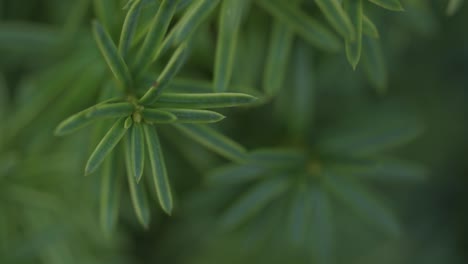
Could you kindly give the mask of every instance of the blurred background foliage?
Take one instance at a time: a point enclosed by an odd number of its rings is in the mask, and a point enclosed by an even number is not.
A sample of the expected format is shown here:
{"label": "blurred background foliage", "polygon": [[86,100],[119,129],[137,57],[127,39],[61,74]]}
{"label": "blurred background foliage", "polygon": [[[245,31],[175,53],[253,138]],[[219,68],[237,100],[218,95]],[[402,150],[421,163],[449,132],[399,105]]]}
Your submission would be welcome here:
{"label": "blurred background foliage", "polygon": [[[94,126],[64,138],[53,137],[53,131],[59,122],[74,113],[94,104],[110,75],[92,37],[90,21],[98,16],[116,42],[126,13],[123,9],[127,1],[0,0],[0,263],[381,263],[467,263],[468,214],[466,207],[467,142],[468,58],[468,9],[465,4],[453,13],[446,0],[401,0],[405,12],[391,12],[366,2],[364,11],[377,27],[385,65],[384,74],[377,79],[365,64],[365,54],[355,71],[349,64],[344,51],[329,52],[310,44],[306,39],[295,36],[283,82],[279,79],[278,95],[264,88],[264,70],[271,62],[267,54],[272,30],[281,19],[269,15],[267,4],[292,5],[297,1],[246,0],[246,11],[241,19],[229,90],[257,95],[263,103],[259,106],[222,111],[228,118],[215,127],[251,151],[242,163],[227,161],[169,127],[161,127],[162,143],[174,193],[175,207],[172,217],[164,215],[158,207],[156,198],[152,197],[151,222],[147,230],[138,225],[126,189],[122,195],[117,228],[110,234],[99,225],[100,175],[83,176],[85,162],[96,143]],[[194,32],[192,54],[179,75],[185,79],[212,80],[218,40],[218,17],[221,7],[217,6]],[[304,0],[300,8],[332,29],[314,1]],[[142,24],[150,19],[159,5],[158,1],[143,1],[147,6],[142,13]],[[180,19],[191,2],[180,0],[175,17]],[[341,189],[342,201],[326,194],[330,185]],[[362,178],[336,177],[336,169],[355,173]],[[369,155],[355,155],[367,146],[378,147]],[[346,149],[346,137],[363,139]],[[302,204],[310,193],[317,205]],[[373,161],[389,161],[381,167],[372,167]],[[366,217],[356,217],[349,208],[355,209]],[[158,71],[169,58],[164,55],[163,64],[153,66]],[[383,138],[392,145],[375,143]],[[380,201],[392,210],[382,209]],[[363,43],[363,54],[368,50]]]}

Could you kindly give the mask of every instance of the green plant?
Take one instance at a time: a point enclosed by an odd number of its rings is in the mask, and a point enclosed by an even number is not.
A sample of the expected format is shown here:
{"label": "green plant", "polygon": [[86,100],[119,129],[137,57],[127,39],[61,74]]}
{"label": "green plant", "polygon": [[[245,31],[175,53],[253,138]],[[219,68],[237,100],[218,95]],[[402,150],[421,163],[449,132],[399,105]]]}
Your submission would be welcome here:
{"label": "green plant", "polygon": [[[128,0],[76,0],[71,8],[60,1],[43,0],[19,7],[15,1],[1,1],[0,6],[37,21],[29,24],[15,23],[3,12],[7,22],[0,24],[0,106],[0,215],[7,216],[0,219],[0,263],[103,263],[119,261],[123,263],[167,261],[174,263],[285,263],[323,263],[366,262],[352,249],[404,239],[408,231],[397,216],[403,208],[392,195],[393,186],[404,189],[424,183],[430,170],[422,165],[424,148],[411,143],[424,134],[428,115],[416,110],[404,100],[423,101],[416,92],[402,91],[397,84],[399,67],[406,62],[403,53],[409,49],[412,31],[422,35],[436,34],[438,19],[432,10],[444,10],[451,16],[461,8],[462,1],[452,0],[442,4],[419,0]],[[414,80],[420,81],[425,74],[414,71]],[[191,248],[182,256],[177,253],[180,248]],[[401,81],[408,90],[415,89],[409,82]],[[134,252],[121,251],[134,243]],[[149,241],[138,241],[140,235]],[[419,55],[412,62],[426,57]]]}
{"label": "green plant", "polygon": [[[142,87],[147,87],[149,82],[142,77],[151,74],[144,72],[148,67],[165,48],[159,45],[176,9],[177,1],[163,1],[152,21],[141,47],[137,47],[136,62],[125,63],[125,56],[132,47],[134,34],[143,1],[134,1],[130,6],[120,36],[119,48],[117,49],[108,33],[98,22],[94,22],[93,27],[94,36],[102,54],[124,94],[120,94],[112,87],[110,92],[118,96],[109,98],[104,97],[102,102],[78,113],[62,122],[54,132],[60,136],[89,124],[99,118],[118,118],[94,150],[86,165],[85,174],[91,174],[96,170],[124,136],[128,135],[125,141],[125,162],[129,179],[129,186],[135,211],[142,225],[149,226],[149,210],[144,191],[138,184],[143,174],[145,159],[145,149],[147,149],[155,188],[161,208],[170,215],[173,205],[172,196],[162,150],[158,135],[154,128],[155,124],[174,123],[186,123],[193,124],[218,122],[225,117],[217,112],[197,109],[231,107],[252,103],[256,99],[245,94],[235,93],[218,93],[214,94],[202,93],[164,93],[184,62],[187,55],[188,43],[181,43],[157,78],[142,95],[138,94]],[[116,166],[111,157],[104,172],[106,181],[102,183],[103,203],[103,223],[112,223],[116,221],[108,218],[117,217],[116,211],[118,195],[114,194],[115,185],[118,180],[112,168]],[[177,125],[177,127],[199,138],[217,141],[217,135],[213,132],[197,126]],[[165,43],[170,43],[173,36],[177,36],[179,30],[187,27],[187,21],[182,20],[170,34]],[[190,12],[200,6],[194,5]],[[182,41],[178,36],[176,43]],[[129,67],[131,63],[136,66]]]}

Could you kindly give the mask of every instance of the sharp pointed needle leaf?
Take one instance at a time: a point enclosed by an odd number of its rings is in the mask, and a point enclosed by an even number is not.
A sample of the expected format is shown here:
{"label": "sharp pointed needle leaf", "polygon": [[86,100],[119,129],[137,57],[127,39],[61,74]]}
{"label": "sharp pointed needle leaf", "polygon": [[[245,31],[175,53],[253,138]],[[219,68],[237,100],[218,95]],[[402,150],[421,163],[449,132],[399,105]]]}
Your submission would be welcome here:
{"label": "sharp pointed needle leaf", "polygon": [[173,28],[163,42],[162,46],[158,52],[158,54],[163,54],[172,47],[179,45],[191,37],[192,34],[217,5],[221,0],[195,0],[189,7],[182,17]]}
{"label": "sharp pointed needle leaf", "polygon": [[288,25],[301,37],[315,46],[326,51],[330,51],[335,52],[339,50],[341,45],[339,40],[333,33],[312,17],[302,11],[294,5],[281,0],[258,0],[257,3],[275,18]]}
{"label": "sharp pointed needle leaf", "polygon": [[220,11],[219,18],[218,34],[215,59],[214,78],[214,90],[217,92],[225,92],[227,89],[230,82],[231,76],[233,70],[235,54],[238,36],[238,32],[243,12],[246,4],[246,0],[223,0]]}
{"label": "sharp pointed needle leaf", "polygon": [[216,185],[230,185],[241,184],[250,181],[254,180],[262,176],[267,170],[266,168],[257,164],[250,162],[251,163],[241,164],[229,165],[218,168],[213,171],[207,175],[207,180],[209,184]]}
{"label": "sharp pointed needle leaf", "polygon": [[252,105],[258,99],[250,95],[238,93],[169,93],[164,93],[159,97],[157,102],[158,106],[163,107],[186,108],[196,109],[211,108],[221,108],[241,106],[248,105]]}
{"label": "sharp pointed needle leaf", "polygon": [[115,103],[111,104],[99,104],[84,110],[68,118],[60,123],[55,130],[55,135],[60,136],[68,134],[88,125],[101,118],[114,118],[127,116],[133,112],[134,106],[129,103]]}
{"label": "sharp pointed needle leaf", "polygon": [[310,232],[312,233],[308,236],[311,240],[311,247],[313,250],[316,263],[333,263],[333,221],[332,208],[329,197],[326,192],[322,190],[322,186],[319,187],[313,186],[310,191],[310,196],[312,211],[311,227]]}
{"label": "sharp pointed needle leaf", "polygon": [[197,124],[174,124],[175,127],[185,134],[211,150],[231,160],[237,161],[241,161],[245,160],[246,156],[246,152],[245,148],[230,139],[222,134],[211,128],[205,125]]}
{"label": "sharp pointed needle leaf", "polygon": [[179,1],[177,0],[164,0],[160,5],[158,10],[151,23],[149,26],[149,30],[147,34],[140,50],[137,56],[136,72],[144,72],[147,67],[154,61],[157,59],[158,52],[163,38],[166,33],[170,23],[176,10],[176,7]]}
{"label": "sharp pointed needle leaf", "polygon": [[404,9],[399,0],[368,0],[371,2],[383,8],[393,11],[404,11]]}
{"label": "sharp pointed needle leaf", "polygon": [[361,56],[362,42],[363,18],[363,6],[362,4],[363,0],[345,0],[344,4],[345,8],[350,16],[352,24],[355,30],[356,34],[354,40],[345,40],[345,48],[347,59],[351,66],[355,70],[359,62]]}
{"label": "sharp pointed needle leaf", "polygon": [[104,58],[115,77],[122,86],[124,90],[129,90],[132,86],[132,82],[130,73],[128,68],[120,54],[119,54],[115,45],[107,31],[105,30],[99,22],[95,21],[93,23],[93,31],[95,39],[102,54]]}
{"label": "sharp pointed needle leaf", "polygon": [[363,15],[362,28],[362,33],[368,36],[375,38],[379,38],[379,33],[377,28],[374,23],[370,20],[370,18],[365,15]]}
{"label": "sharp pointed needle leaf", "polygon": [[[378,118],[376,115],[354,118],[350,118],[348,125],[336,126],[331,129],[329,133],[324,134],[319,141],[318,146],[324,153],[330,153],[355,156],[366,156],[384,151],[389,150],[415,139],[424,131],[424,127],[418,118],[410,115],[406,113],[402,114],[388,113],[382,112]],[[333,130],[336,132],[331,132]]]}
{"label": "sharp pointed needle leaf", "polygon": [[185,62],[188,56],[189,51],[188,44],[184,43],[176,50],[158,78],[156,82],[154,83],[140,100],[140,104],[151,104],[157,99],[164,89],[168,87],[170,82],[172,81],[181,68]]}
{"label": "sharp pointed needle leaf", "polygon": [[130,2],[126,5],[131,5],[124,22],[121,33],[120,37],[119,46],[119,52],[121,56],[125,59],[129,50],[130,50],[134,37],[140,14],[142,6],[141,0],[136,0],[131,3]]}
{"label": "sharp pointed needle leaf", "polygon": [[143,175],[144,165],[144,157],[145,153],[144,144],[144,134],[143,129],[141,123],[135,123],[131,129],[130,138],[131,136],[130,143],[131,141],[130,148],[131,153],[130,155],[131,159],[131,163],[133,166],[133,175],[138,183]]}
{"label": "sharp pointed needle leaf", "polygon": [[292,194],[291,204],[287,218],[288,237],[291,243],[295,247],[299,247],[305,244],[307,236],[307,231],[310,223],[312,219],[312,208],[308,194],[307,189],[305,184],[300,184],[296,190],[294,190],[294,194]]}
{"label": "sharp pointed needle leaf", "polygon": [[249,160],[255,163],[255,164],[270,168],[292,168],[306,165],[306,155],[302,152],[291,149],[259,149],[249,153]]}
{"label": "sharp pointed needle leaf", "polygon": [[143,108],[142,114],[143,120],[147,123],[151,124],[156,123],[171,123],[176,121],[177,120],[177,116],[170,112],[158,109],[145,108],[144,110]]}
{"label": "sharp pointed needle leaf", "polygon": [[88,175],[94,172],[101,164],[106,156],[110,153],[126,133],[127,129],[124,124],[125,124],[125,118],[120,118],[109,130],[100,142],[89,158],[85,170],[85,174]]}
{"label": "sharp pointed needle leaf", "polygon": [[294,34],[290,27],[276,20],[273,25],[267,57],[267,60],[263,77],[263,88],[266,94],[270,96],[275,96],[284,84],[284,81],[287,71],[288,62],[292,48],[294,38]]}
{"label": "sharp pointed needle leaf", "polygon": [[344,10],[341,4],[341,0],[315,0],[315,1],[327,19],[335,29],[338,32],[348,41],[353,41],[355,38],[355,30],[352,24],[350,19],[347,14]]}
{"label": "sharp pointed needle leaf", "polygon": [[144,125],[144,130],[147,146],[152,173],[156,191],[158,198],[160,204],[162,208],[167,214],[171,215],[173,207],[173,201],[165,163],[163,154],[158,135],[154,127],[150,125]]}
{"label": "sharp pointed needle leaf", "polygon": [[273,179],[267,181],[261,182],[250,189],[231,206],[224,214],[221,218],[220,224],[223,229],[230,230],[242,223],[253,216],[266,206],[266,205],[286,191],[288,186],[283,178]]}
{"label": "sharp pointed needle leaf", "polygon": [[222,120],[226,117],[214,111],[203,110],[189,109],[166,108],[161,108],[160,110],[171,113],[176,116],[177,122],[184,123],[214,123]]}
{"label": "sharp pointed needle leaf", "polygon": [[150,210],[147,196],[145,188],[142,184],[137,184],[133,175],[132,165],[131,162],[131,158],[129,154],[130,142],[127,138],[125,141],[125,147],[124,151],[125,155],[125,162],[127,174],[128,183],[130,191],[130,195],[133,207],[138,220],[142,226],[146,229],[149,227],[150,219]]}
{"label": "sharp pointed needle leaf", "polygon": [[119,203],[121,188],[121,184],[117,167],[116,159],[115,155],[111,154],[105,160],[102,169],[101,181],[100,200],[100,214],[101,226],[109,236],[115,228],[117,223],[119,207]]}
{"label": "sharp pointed needle leaf", "polygon": [[367,191],[356,183],[346,179],[344,177],[340,177],[330,174],[326,175],[326,180],[325,184],[332,194],[339,200],[345,204],[370,224],[390,235],[396,236],[400,234],[400,227],[395,217],[390,210],[389,210]]}
{"label": "sharp pointed needle leaf", "polygon": [[414,162],[401,160],[393,158],[387,158],[383,159],[377,159],[374,166],[367,166],[360,170],[354,171],[344,168],[346,170],[341,169],[341,172],[354,177],[384,182],[395,182],[414,183],[418,183],[425,180],[428,174],[428,169],[420,164]]}
{"label": "sharp pointed needle leaf", "polygon": [[388,75],[384,57],[378,40],[365,36],[363,38],[363,64],[366,75],[371,85],[375,87],[377,94],[382,95],[386,93],[387,89]]}

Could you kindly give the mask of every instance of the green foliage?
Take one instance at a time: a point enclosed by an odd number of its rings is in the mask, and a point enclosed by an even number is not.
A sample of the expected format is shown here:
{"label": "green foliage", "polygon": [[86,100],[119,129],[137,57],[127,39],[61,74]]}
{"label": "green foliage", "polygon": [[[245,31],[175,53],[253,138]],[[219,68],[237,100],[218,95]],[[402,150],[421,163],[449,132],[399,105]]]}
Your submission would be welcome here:
{"label": "green foliage", "polygon": [[[418,165],[402,164],[402,170],[392,171],[391,160],[386,161],[379,158],[381,152],[398,145],[414,135],[413,121],[403,124],[400,116],[395,117],[387,116],[381,130],[375,121],[369,121],[368,117],[354,118],[343,124],[325,131],[315,139],[317,143],[310,146],[310,150],[280,149],[268,149],[251,152],[239,165],[228,165],[218,169],[208,176],[210,185],[217,186],[252,185],[222,216],[220,222],[221,228],[235,228],[264,211],[269,204],[273,204],[280,200],[293,201],[285,209],[284,215],[289,215],[281,225],[288,226],[290,243],[302,245],[307,240],[314,240],[317,235],[313,233],[302,233],[306,230],[320,230],[323,235],[319,238],[328,241],[334,241],[332,230],[336,228],[330,226],[330,211],[340,210],[335,201],[343,204],[356,215],[386,234],[400,235],[399,225],[394,215],[361,185],[360,181],[380,176],[383,172],[398,175],[404,181],[424,177],[424,170]],[[327,263],[327,261],[320,262],[318,259],[329,259],[332,245],[328,243],[319,246],[317,242],[318,256],[311,252],[310,258],[317,258],[318,263]],[[380,133],[374,133],[371,128],[363,129],[363,124],[372,124],[376,131],[384,131],[390,134],[376,136]],[[405,133],[396,133],[400,128],[405,128]],[[362,123],[358,122],[359,119],[367,121]],[[316,214],[311,210],[320,210]],[[339,132],[332,135],[330,131]],[[274,206],[268,210],[276,210]],[[353,124],[356,129],[348,125]],[[397,161],[394,165],[399,166]],[[365,138],[366,142],[361,141]]]}
{"label": "green foliage", "polygon": [[334,51],[338,50],[340,45],[337,37],[319,22],[293,5],[286,4],[282,1],[275,0],[271,1],[261,0],[257,3],[273,16],[280,21],[287,24],[298,34],[313,45],[317,46],[319,48],[329,51]]}
{"label": "green foliage", "polygon": [[[456,241],[454,223],[430,218],[446,213],[431,199],[441,188],[450,194],[457,184],[433,177],[451,165],[460,152],[466,127],[462,109],[464,92],[455,92],[466,84],[466,77],[454,69],[462,69],[466,59],[465,38],[453,24],[466,22],[462,1],[380,0],[127,0],[23,1],[0,1],[0,186],[0,263],[320,263],[430,263],[442,259],[447,263],[465,263],[455,258],[455,246],[428,245],[427,227],[443,241]],[[433,258],[433,248],[452,249]]]}
{"label": "green foliage", "polygon": [[446,12],[447,12],[448,15],[453,15],[461,6],[463,2],[463,0],[449,0]]}
{"label": "green foliage", "polygon": [[363,13],[363,5],[362,0],[356,1],[345,1],[344,5],[349,11],[350,17],[356,33],[356,36],[354,40],[346,40],[346,53],[348,61],[355,70],[359,62],[361,54],[362,46],[362,42],[363,20],[364,20]]}
{"label": "green foliage", "polygon": [[[93,22],[93,30],[96,42],[115,78],[126,91],[126,95],[103,101],[92,107],[78,113],[62,122],[56,129],[56,134],[61,135],[71,132],[93,122],[100,117],[119,118],[102,139],[89,158],[85,170],[86,175],[95,172],[105,159],[114,149],[125,135],[129,134],[126,159],[127,170],[138,183],[143,175],[144,167],[145,149],[147,149],[151,166],[155,188],[161,207],[166,213],[171,214],[173,205],[167,171],[158,137],[152,125],[163,123],[210,123],[222,120],[224,116],[215,112],[195,109],[232,107],[252,103],[256,98],[245,94],[235,93],[203,94],[163,93],[168,87],[185,62],[189,50],[187,42],[178,47],[165,66],[157,79],[139,99],[137,93],[138,87],[144,85],[143,80],[139,82],[139,76],[146,75],[140,72],[148,67],[157,54],[165,30],[160,30],[167,28],[174,13],[177,1],[165,1],[160,5],[140,50],[137,61],[135,71],[129,70],[122,56],[126,54],[131,44],[141,6],[141,1],[134,1],[129,9],[121,32],[119,53],[110,36],[98,22]],[[134,208],[138,218],[142,225],[147,227],[149,223],[149,213],[142,190],[133,183],[130,186]],[[134,78],[130,77],[130,72],[137,72]]]}
{"label": "green foliage", "polygon": [[356,32],[347,14],[344,10],[339,0],[332,0],[328,1],[320,0],[315,1],[324,14],[327,19],[340,35],[347,40],[352,41],[356,38]]}
{"label": "green foliage", "polygon": [[399,0],[368,0],[371,2],[383,8],[393,11],[402,11],[404,10]]}
{"label": "green foliage", "polygon": [[248,1],[246,0],[225,0],[222,4],[219,18],[218,37],[216,51],[214,70],[214,90],[218,92],[222,92],[226,91],[230,81],[233,68],[238,35],[238,32],[245,7]]}

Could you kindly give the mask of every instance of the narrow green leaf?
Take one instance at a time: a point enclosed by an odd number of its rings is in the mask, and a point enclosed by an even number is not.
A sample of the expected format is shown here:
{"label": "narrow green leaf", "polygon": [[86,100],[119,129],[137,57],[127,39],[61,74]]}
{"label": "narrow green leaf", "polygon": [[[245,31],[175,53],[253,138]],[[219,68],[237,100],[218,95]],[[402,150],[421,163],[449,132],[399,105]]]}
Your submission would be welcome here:
{"label": "narrow green leaf", "polygon": [[100,218],[101,228],[105,231],[107,235],[110,235],[115,228],[118,220],[119,202],[121,190],[121,182],[119,178],[118,167],[116,160],[116,155],[113,153],[104,160],[102,171],[101,179],[100,198]]}
{"label": "narrow green leaf", "polygon": [[[160,7],[158,6],[162,4],[158,3],[158,1],[150,0],[141,0],[141,4],[143,8],[148,7],[154,5]],[[130,8],[131,6],[136,0],[128,0],[126,4],[122,7],[122,10],[126,10]],[[186,0],[181,0],[184,1],[188,1]]]}
{"label": "narrow green leaf", "polygon": [[186,109],[161,108],[160,110],[171,113],[177,117],[177,122],[184,123],[211,123],[218,122],[224,119],[226,117],[216,112],[206,110]]}
{"label": "narrow green leaf", "polygon": [[322,162],[324,170],[332,172],[333,174],[342,175],[359,175],[364,174],[375,171],[380,165],[381,161],[377,158],[373,157],[369,158],[356,158],[350,157],[352,158],[346,157],[348,158],[331,159],[327,161]]}
{"label": "narrow green leaf", "polygon": [[258,0],[257,3],[275,18],[288,25],[297,33],[308,42],[317,47],[327,51],[333,51],[335,52],[339,50],[341,45],[339,39],[331,32],[319,22],[293,5],[282,0]]}
{"label": "narrow green leaf", "polygon": [[387,84],[388,80],[387,71],[383,54],[378,40],[363,36],[363,53],[362,55],[364,68],[368,79],[370,83],[374,86],[378,94],[385,94],[387,90]]}
{"label": "narrow green leaf", "polygon": [[453,15],[459,10],[463,3],[463,0],[449,0],[446,11],[446,14],[450,16]]}
{"label": "narrow green leaf", "polygon": [[185,134],[211,150],[225,157],[234,161],[241,161],[245,160],[246,156],[246,152],[245,148],[217,131],[205,125],[195,124],[174,124],[175,127]]}
{"label": "narrow green leaf", "polygon": [[420,182],[426,179],[428,172],[427,168],[418,163],[402,160],[391,158],[382,159],[376,161],[378,162],[373,166],[369,167],[365,170],[348,173],[346,174],[354,177],[358,177],[373,180],[387,182]]}
{"label": "narrow green leaf", "polygon": [[242,184],[246,182],[254,180],[262,176],[267,172],[267,168],[259,165],[253,162],[249,162],[244,164],[232,164],[221,167],[214,170],[207,175],[207,183],[214,185],[229,185]]}
{"label": "narrow green leaf", "polygon": [[363,19],[363,3],[362,5],[363,0],[345,0],[344,3],[345,8],[350,16],[352,24],[356,32],[354,40],[345,40],[345,48],[347,59],[351,66],[355,70],[359,62],[361,56],[362,44]]}
{"label": "narrow green leaf", "polygon": [[170,32],[163,42],[162,46],[157,54],[162,54],[172,47],[179,45],[185,41],[190,38],[193,33],[204,20],[212,10],[216,7],[220,0],[195,0],[189,7],[182,17]]}
{"label": "narrow green leaf", "polygon": [[[152,0],[141,0],[142,4],[141,4],[143,8],[153,5],[155,5],[159,6],[161,4]],[[138,0],[128,0],[126,4],[122,7],[122,10],[127,10],[131,7],[133,3],[137,1]]]}
{"label": "narrow green leaf", "polygon": [[141,10],[142,4],[140,0],[135,0],[131,5],[123,24],[119,43],[119,52],[122,58],[126,59],[127,54],[131,47],[133,41]]}
{"label": "narrow green leaf", "polygon": [[362,33],[368,36],[375,38],[379,38],[379,33],[377,28],[373,22],[365,15],[363,15],[362,28]]}
{"label": "narrow green leaf", "polygon": [[160,107],[190,108],[194,109],[209,108],[222,108],[240,106],[252,104],[258,99],[254,97],[246,94],[236,93],[214,93],[210,94],[200,93],[163,93],[158,99],[156,104]]}
{"label": "narrow green leaf", "polygon": [[69,46],[72,42],[77,40],[77,38],[80,34],[81,29],[83,24],[88,20],[88,17],[91,1],[87,0],[81,0],[77,1],[74,1],[72,6],[70,6],[70,14],[69,12],[62,28],[62,36],[64,45]]}
{"label": "narrow green leaf", "polygon": [[125,90],[129,90],[132,86],[132,82],[130,73],[123,59],[118,52],[116,47],[110,36],[100,24],[96,20],[93,23],[93,31],[95,39],[102,54],[107,63],[115,77],[123,88]]}
{"label": "narrow green leaf", "polygon": [[137,184],[133,175],[130,153],[129,148],[130,150],[130,141],[125,138],[125,147],[124,151],[125,155],[125,161],[127,173],[127,177],[129,186],[132,203],[134,210],[138,220],[142,226],[146,229],[149,227],[150,219],[150,210],[147,197],[146,190],[142,184]]}
{"label": "narrow green leaf", "polygon": [[327,194],[320,186],[312,186],[310,192],[310,197],[312,209],[312,218],[310,224],[310,233],[307,237],[311,240],[309,244],[313,252],[314,259],[314,263],[333,263],[333,232],[333,219],[331,203]]}
{"label": "narrow green leaf", "polygon": [[324,153],[331,153],[338,156],[348,155],[355,156],[363,156],[370,155],[389,150],[412,141],[422,133],[424,128],[418,119],[408,114],[406,116],[389,113],[381,113],[380,115],[376,115],[357,118],[350,118],[348,125],[334,127],[322,136],[319,137],[318,148]]}
{"label": "narrow green leaf", "polygon": [[177,7],[177,12],[179,12],[187,8],[193,1],[194,0],[179,0],[179,3]]}
{"label": "narrow green leaf", "polygon": [[137,56],[136,71],[137,73],[144,72],[147,67],[154,61],[157,59],[158,51],[164,36],[166,34],[167,30],[175,12],[178,0],[164,0],[160,5],[158,10],[156,14],[150,24],[149,29],[141,48]]}
{"label": "narrow green leaf", "polygon": [[214,90],[217,92],[225,92],[227,89],[230,82],[233,68],[239,28],[241,20],[247,1],[245,0],[224,0],[222,3],[219,15],[219,21],[214,69]]}
{"label": "narrow green leaf", "polygon": [[308,134],[307,132],[314,120],[316,95],[315,74],[315,70],[313,64],[313,57],[309,48],[303,42],[299,42],[296,46],[294,50],[293,64],[294,70],[292,74],[292,99],[290,102],[290,110],[287,122],[288,123],[290,132],[293,138],[298,142],[303,141]]}
{"label": "narrow green leaf", "polygon": [[133,175],[138,183],[143,175],[144,165],[145,152],[144,145],[144,134],[143,129],[141,123],[136,123],[131,127],[130,140],[131,144],[130,145],[130,153]]}
{"label": "narrow green leaf", "polygon": [[144,131],[148,149],[149,158],[151,166],[155,187],[157,194],[159,202],[163,210],[170,216],[173,208],[173,203],[171,191],[167,174],[167,171],[163,155],[162,149],[160,144],[158,135],[154,127],[148,125],[144,125]]}
{"label": "narrow green leaf", "polygon": [[[287,206],[285,194],[282,199],[277,199],[272,203],[268,204],[263,210],[254,217],[246,224],[242,226],[240,231],[242,234],[242,244],[239,248],[239,250],[254,250],[261,249],[262,245],[270,245],[271,242],[276,241],[280,243],[286,250],[286,246],[288,253],[292,253],[290,244],[287,244],[288,241],[284,241],[283,237],[285,226],[285,210]],[[278,255],[266,253],[262,261],[264,260],[269,263],[275,263],[275,261],[292,263],[301,262],[298,258],[289,258],[293,256],[291,255],[285,258],[281,257]],[[278,253],[282,252],[286,252],[279,249]]]}
{"label": "narrow green leaf", "polygon": [[145,108],[144,108],[141,113],[143,118],[145,122],[152,124],[153,123],[171,123],[176,121],[177,120],[177,116],[169,112],[157,109]]}
{"label": "narrow green leaf", "polygon": [[368,0],[371,2],[383,8],[393,11],[404,11],[404,9],[399,0]]}
{"label": "narrow green leaf", "polygon": [[344,10],[341,4],[340,0],[314,0],[324,14],[327,19],[337,32],[339,32],[347,41],[351,41],[355,39],[355,30],[352,24],[350,19]]}
{"label": "narrow green leaf", "polygon": [[130,128],[133,124],[133,120],[132,116],[128,116],[130,117],[127,117],[124,123],[124,128],[126,129]]}
{"label": "narrow green leaf", "polygon": [[120,118],[109,130],[100,142],[89,158],[85,170],[85,174],[88,175],[95,171],[99,166],[107,155],[112,151],[125,134],[127,130],[124,125],[126,120],[124,118]]}
{"label": "narrow green leaf", "polygon": [[261,149],[253,151],[249,154],[249,161],[262,166],[270,168],[284,168],[288,167],[293,168],[297,168],[305,165],[306,159],[306,155],[299,151],[292,149]]}
{"label": "narrow green leaf", "polygon": [[[141,13],[137,27],[134,39],[134,43],[138,43],[142,44],[148,33],[152,23],[159,9],[161,2],[160,0],[156,1],[152,0],[149,3],[148,0],[143,0]],[[132,60],[132,71],[136,69],[135,65],[137,57],[136,55]]]}
{"label": "narrow green leaf", "polygon": [[226,230],[230,230],[238,226],[253,216],[265,207],[268,203],[272,202],[276,198],[277,198],[287,190],[288,186],[284,178],[278,178],[262,182],[261,182],[253,187],[240,197],[222,216],[220,222],[220,226]]}
{"label": "narrow green leaf", "polygon": [[[423,35],[429,37],[437,35],[440,30],[441,22],[434,9],[433,3],[431,1],[417,0],[411,1],[405,1],[405,8],[407,11],[402,17],[405,21],[405,23],[412,29],[410,29],[413,33]],[[438,2],[446,2],[447,0],[443,1]]]}
{"label": "narrow green leaf", "polygon": [[127,0],[127,2],[122,8],[122,10],[127,10],[132,7],[132,3],[133,4],[137,1],[139,0]]}
{"label": "narrow green leaf", "polygon": [[179,71],[186,60],[189,52],[187,43],[184,43],[176,50],[167,64],[155,83],[150,87],[143,97],[139,100],[141,104],[150,104],[154,102],[165,88],[167,88],[170,82],[175,76]]}
{"label": "narrow green leaf", "polygon": [[103,104],[99,104],[84,110],[68,118],[60,123],[57,127],[55,131],[55,135],[61,136],[75,131],[85,126],[90,124],[100,118],[111,118],[122,117],[127,116],[131,114],[134,108],[133,104],[127,103],[117,103]]}
{"label": "narrow green leaf", "polygon": [[212,88],[212,81],[192,79],[180,78],[175,78],[170,84],[169,88],[171,91],[187,93],[212,93],[213,89]]}
{"label": "narrow green leaf", "polygon": [[360,186],[355,182],[345,179],[345,177],[338,177],[332,174],[324,175],[324,177],[326,186],[331,193],[339,200],[370,224],[390,235],[398,236],[400,232],[400,228],[398,223],[392,212],[388,209],[366,190]]}
{"label": "narrow green leaf", "polygon": [[[292,190],[290,205],[289,210],[287,217],[288,238],[291,244],[295,247],[300,247],[304,245],[307,245],[306,241],[308,233],[309,225],[311,225],[312,208],[308,194],[307,189],[305,184],[300,184],[298,187]],[[315,237],[319,234],[314,234]]]}
{"label": "narrow green leaf", "polygon": [[[236,55],[234,72],[233,73],[233,83],[242,87],[256,87],[261,82],[261,78],[264,71],[266,53],[269,39],[268,36],[269,20],[263,15],[248,15],[246,18],[245,26],[239,33],[238,50],[240,51]],[[255,13],[256,13],[255,9],[250,9]]]}
{"label": "narrow green leaf", "polygon": [[102,24],[103,22],[104,27],[106,30],[110,30],[113,28],[116,21],[115,18],[116,17],[114,12],[117,10],[116,5],[116,1],[114,0],[93,0],[94,8],[94,12],[95,12],[98,19]]}
{"label": "narrow green leaf", "polygon": [[[196,79],[188,78],[175,78],[170,84],[168,88],[173,93],[209,93],[209,94],[213,93],[213,85],[211,80]],[[228,88],[231,92],[237,93],[244,93],[249,94],[258,98],[263,97],[265,94],[252,87],[247,86],[243,85],[233,85]]]}
{"label": "narrow green leaf", "polygon": [[294,35],[290,27],[278,21],[275,21],[272,27],[272,31],[270,39],[266,63],[263,78],[263,88],[266,94],[270,96],[275,96],[284,84],[284,81],[287,70],[288,62],[291,51]]}

